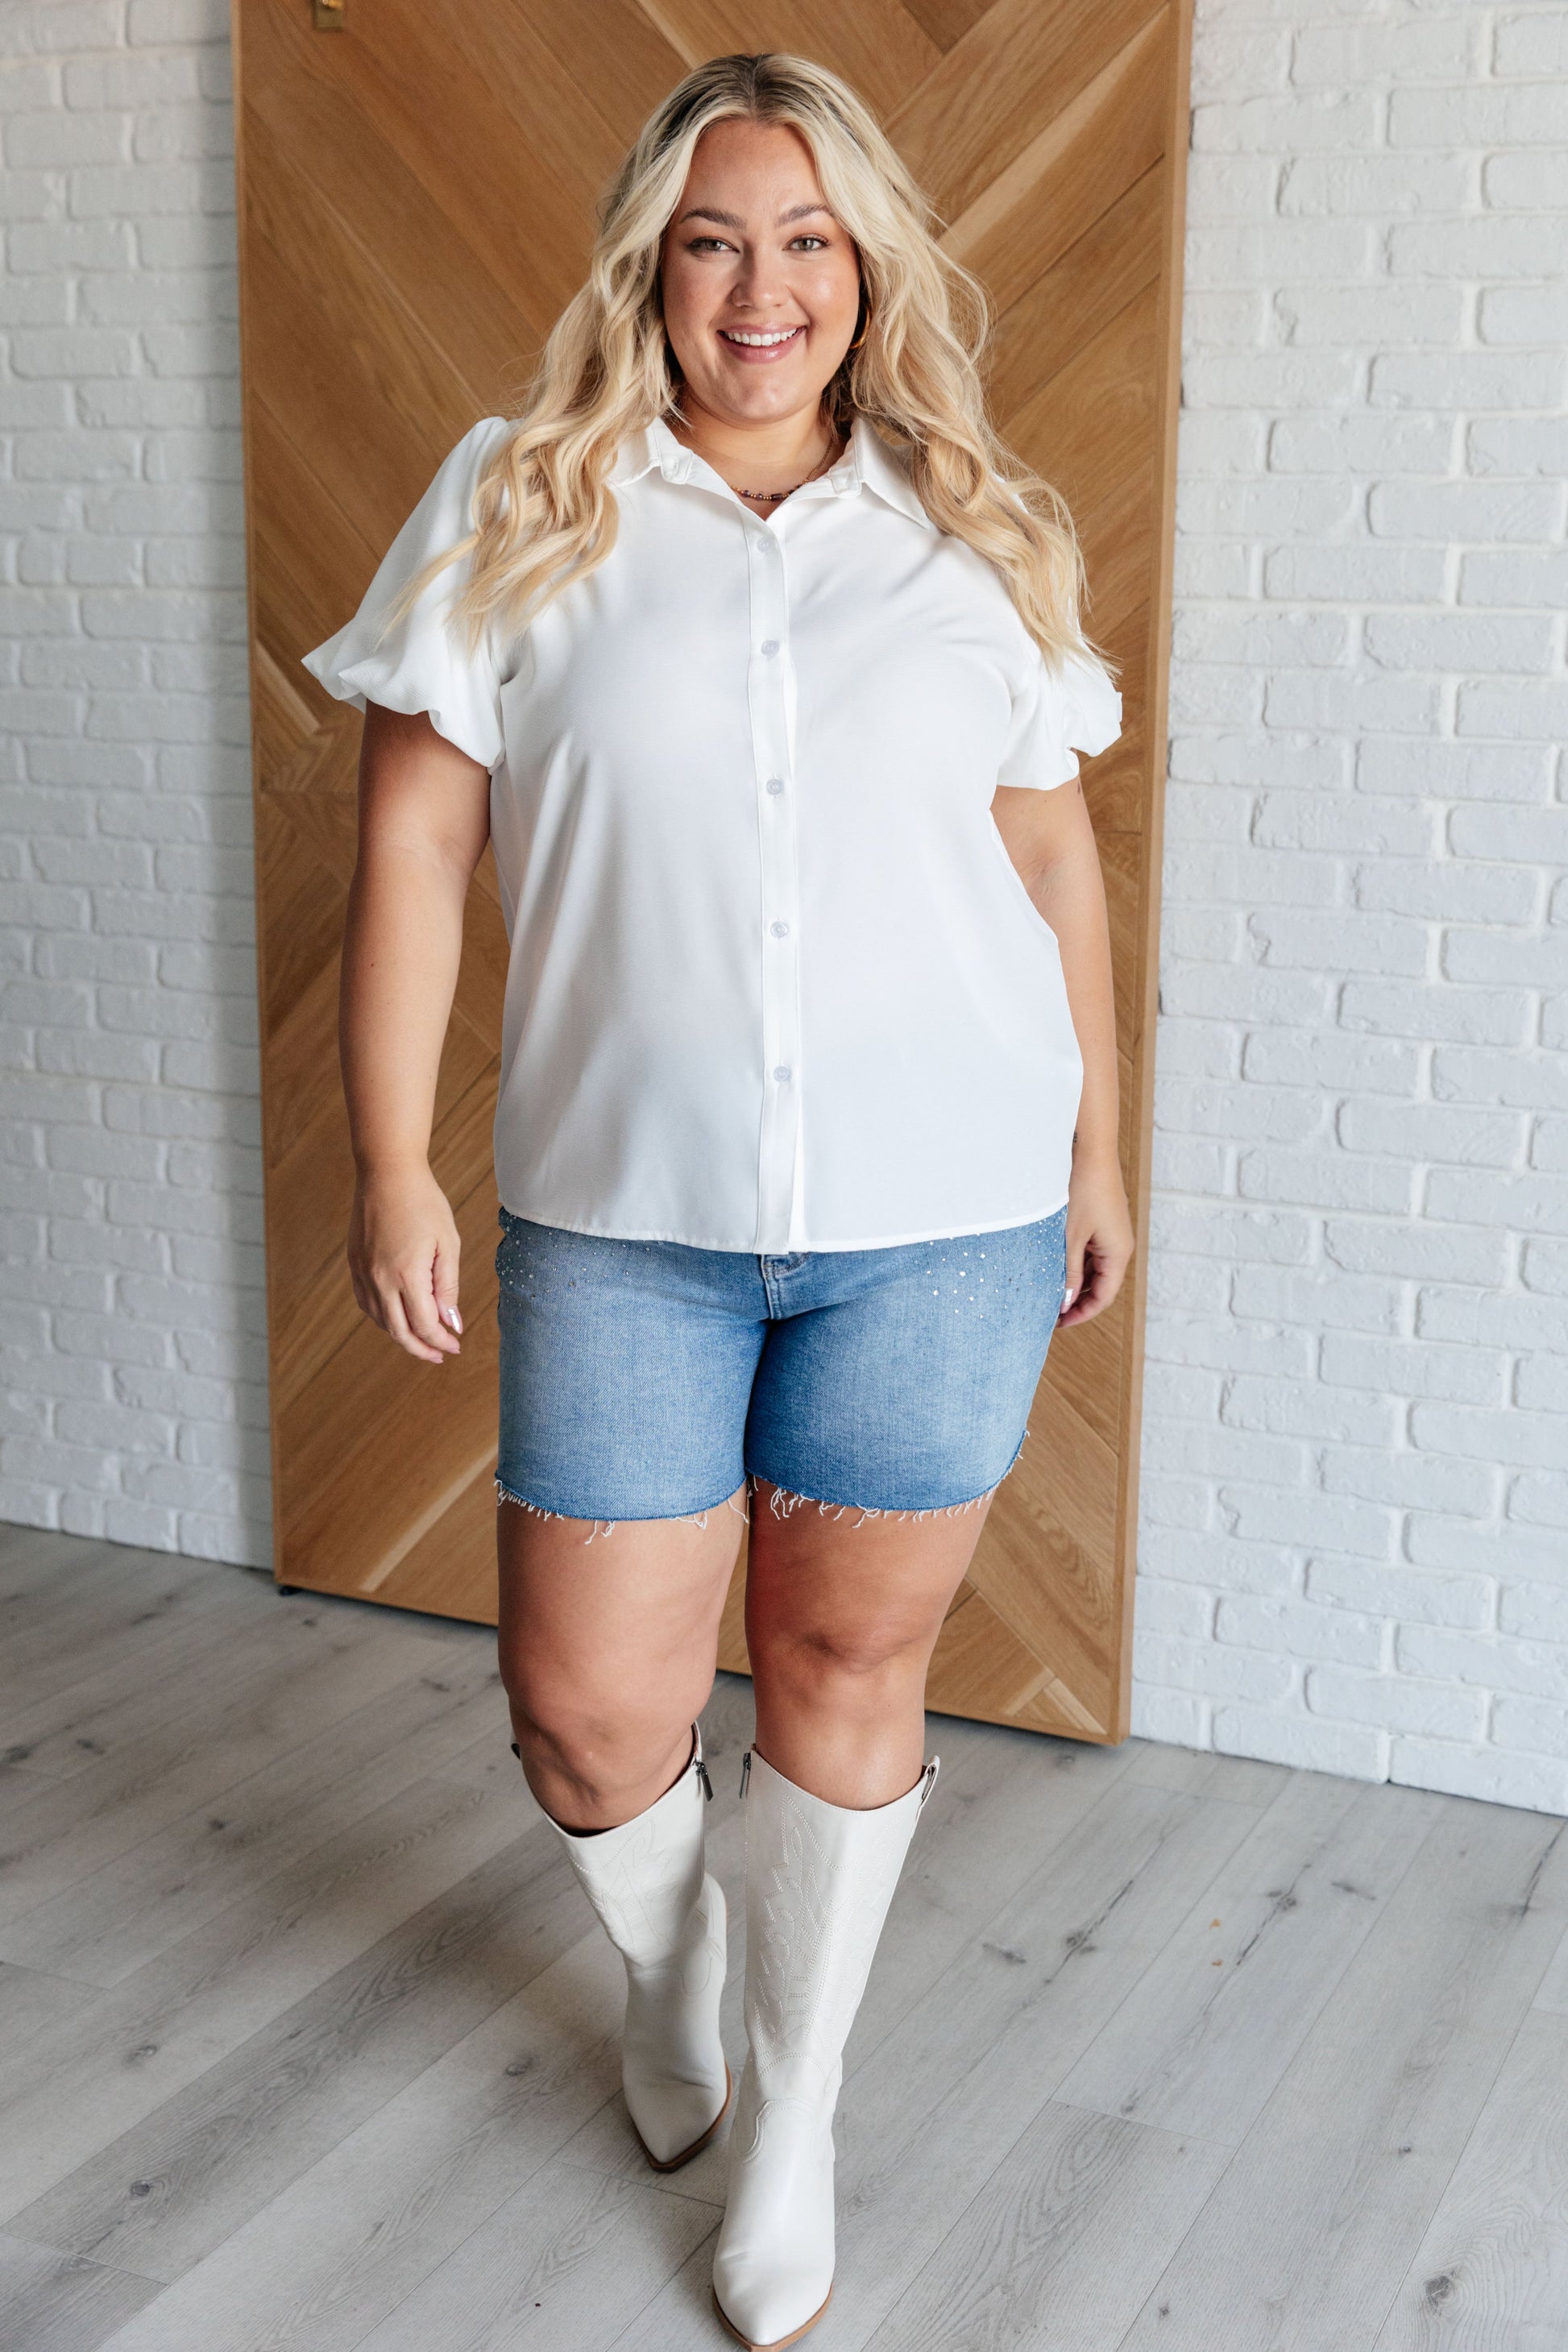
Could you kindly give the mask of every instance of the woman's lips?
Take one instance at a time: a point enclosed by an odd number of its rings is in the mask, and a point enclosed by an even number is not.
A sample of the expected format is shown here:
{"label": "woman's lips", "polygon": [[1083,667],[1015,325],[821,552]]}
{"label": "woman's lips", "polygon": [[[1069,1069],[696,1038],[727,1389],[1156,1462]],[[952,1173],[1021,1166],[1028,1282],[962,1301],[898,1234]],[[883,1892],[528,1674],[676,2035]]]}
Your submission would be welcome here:
{"label": "woman's lips", "polygon": [[[769,364],[791,351],[806,331],[802,323],[786,330],[757,330],[717,331],[728,350],[742,362],[752,364]],[[742,336],[761,338],[756,341],[742,340]]]}

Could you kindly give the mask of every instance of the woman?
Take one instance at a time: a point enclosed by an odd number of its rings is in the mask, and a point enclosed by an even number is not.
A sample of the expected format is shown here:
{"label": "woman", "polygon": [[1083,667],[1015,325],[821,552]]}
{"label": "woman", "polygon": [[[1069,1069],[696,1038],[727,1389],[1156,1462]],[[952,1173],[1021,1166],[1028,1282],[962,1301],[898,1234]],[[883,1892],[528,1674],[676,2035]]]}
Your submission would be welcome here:
{"label": "woman", "polygon": [[426,1156],[469,877],[492,839],[511,942],[496,1129],[500,1217],[500,1654],[522,1769],[627,1968],[625,2096],[650,2162],[681,2165],[718,2130],[731,2092],[718,2027],[726,1906],[704,1866],[700,1713],[747,1497],[752,1498],[747,1609],[757,1737],[747,1761],[746,2057],[714,2289],[729,2333],[752,2347],[793,2343],[822,2314],[834,2275],[833,2123],[844,2045],[936,1759],[922,1767],[924,1677],[938,1631],[1023,1429],[1054,1325],[1089,1320],[1116,1297],[1132,1246],[1116,1149],[1117,1077],[1104,893],[1073,750],[1099,751],[1118,732],[1119,701],[1079,634],[1078,552],[1060,507],[991,434],[975,371],[984,312],[974,287],[933,242],[927,206],[862,103],[834,76],[796,58],[723,58],[691,72],[648,122],[607,198],[588,284],[556,325],[523,419],[487,418],[451,451],[348,626],[307,662],[331,692],[364,709],[360,852],[345,944],[342,1047],[359,1179],[349,1253],[359,1305],[415,1358],[437,1365],[459,1347],[457,1228]]}

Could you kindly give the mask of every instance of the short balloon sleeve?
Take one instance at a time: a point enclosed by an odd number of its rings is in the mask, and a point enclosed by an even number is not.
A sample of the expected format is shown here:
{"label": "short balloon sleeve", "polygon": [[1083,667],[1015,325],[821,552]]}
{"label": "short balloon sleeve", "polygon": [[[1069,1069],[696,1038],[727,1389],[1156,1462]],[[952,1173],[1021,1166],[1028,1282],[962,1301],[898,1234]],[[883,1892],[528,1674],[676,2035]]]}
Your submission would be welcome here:
{"label": "short balloon sleeve", "polygon": [[471,499],[485,460],[507,426],[506,419],[491,416],[473,427],[452,449],[394,541],[352,620],[339,633],[303,657],[303,665],[334,698],[364,710],[367,700],[404,714],[426,712],[437,732],[489,769],[500,763],[503,751],[499,666],[488,629],[473,651],[447,619],[469,573],[467,557],[437,574],[403,617],[387,626],[389,611],[399,591],[426,562],[467,536],[473,527]]}
{"label": "short balloon sleeve", "polygon": [[997,779],[1000,785],[1052,790],[1079,773],[1079,751],[1092,756],[1105,750],[1121,734],[1121,701],[1101,663],[1086,651],[1066,656],[1058,672],[1047,668],[1043,656],[1037,657],[1022,689],[1015,698],[1012,718]]}

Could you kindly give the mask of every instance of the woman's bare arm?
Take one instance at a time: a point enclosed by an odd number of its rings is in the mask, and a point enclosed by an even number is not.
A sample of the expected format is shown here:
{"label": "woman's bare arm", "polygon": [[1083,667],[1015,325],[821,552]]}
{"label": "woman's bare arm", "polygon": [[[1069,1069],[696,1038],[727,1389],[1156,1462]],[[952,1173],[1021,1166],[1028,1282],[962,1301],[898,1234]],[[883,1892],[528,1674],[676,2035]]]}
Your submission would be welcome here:
{"label": "woman's bare arm", "polygon": [[1075,1129],[1068,1222],[1068,1284],[1073,1297],[1062,1323],[1083,1321],[1104,1310],[1118,1293],[1132,1254],[1133,1235],[1118,1156],[1119,1085],[1110,938],[1102,875],[1093,831],[1079,781],[1076,779],[1048,791],[1001,786],[991,810],[1010,857],[1039,912],[1057,937],[1070,1011],[1083,1064],[1083,1086]]}
{"label": "woman's bare arm", "polygon": [[466,894],[489,835],[489,772],[437,733],[426,713],[408,716],[368,705],[360,761],[358,860],[350,895],[342,967],[340,1048],[357,1180],[347,1255],[357,1303],[413,1356],[436,1364],[458,1349],[458,1241],[453,1214],[429,1168],[429,1150],[438,1067],[458,977]]}

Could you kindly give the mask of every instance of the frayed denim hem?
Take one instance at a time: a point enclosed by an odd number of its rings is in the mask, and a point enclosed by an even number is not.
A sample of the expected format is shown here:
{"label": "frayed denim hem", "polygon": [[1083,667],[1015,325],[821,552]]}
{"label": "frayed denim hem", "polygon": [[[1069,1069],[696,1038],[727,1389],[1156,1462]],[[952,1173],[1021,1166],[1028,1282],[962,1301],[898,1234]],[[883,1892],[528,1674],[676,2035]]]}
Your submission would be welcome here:
{"label": "frayed denim hem", "polygon": [[[494,1480],[498,1505],[510,1504],[543,1519],[563,1519],[579,1516],[563,1513],[540,1506],[509,1487],[498,1474]],[[654,1515],[661,1523],[670,1518],[705,1529],[711,1513],[721,1506],[717,1503],[695,1513]],[[591,1543],[596,1535],[611,1535],[619,1524],[650,1523],[595,1519],[589,1522],[589,1534],[584,1538],[584,1544]],[[732,1496],[725,1496],[721,1505],[749,1524],[749,1508],[738,1507]]]}
{"label": "frayed denim hem", "polygon": [[[900,1509],[835,1502],[789,1490],[748,1471],[744,1476],[745,1507],[737,1506],[733,1495],[722,1497],[722,1505],[749,1525],[752,1502],[763,1484],[770,1486],[769,1508],[773,1517],[786,1519],[795,1510],[809,1506],[837,1519],[848,1512],[856,1513],[855,1527],[872,1519],[918,1523],[941,1516],[952,1518],[987,1504],[1017,1464],[1029,1432],[1026,1426],[1014,1454],[999,1478],[984,1492],[952,1505]],[[494,1480],[498,1504],[509,1503],[543,1519],[563,1519],[575,1516],[543,1507],[509,1487],[498,1475]],[[711,1513],[721,1506],[717,1504],[693,1513],[651,1515],[661,1521],[670,1519],[706,1529]],[[598,1534],[608,1536],[621,1524],[648,1524],[652,1519],[623,1521],[595,1519],[590,1522],[584,1543],[591,1543]]]}
{"label": "frayed denim hem", "polygon": [[[908,1521],[920,1522],[941,1515],[949,1518],[960,1516],[988,1503],[1016,1465],[1029,1432],[1026,1426],[1012,1458],[999,1478],[983,1493],[952,1505],[911,1509],[895,1509],[833,1502],[802,1495],[774,1485],[768,1499],[773,1515],[784,1519],[801,1506],[814,1504],[820,1515],[830,1514],[837,1519],[849,1510],[858,1514],[853,1524],[858,1527],[868,1519],[884,1518],[896,1522]],[[748,1474],[748,1490],[754,1498],[761,1483],[755,1474]]]}

